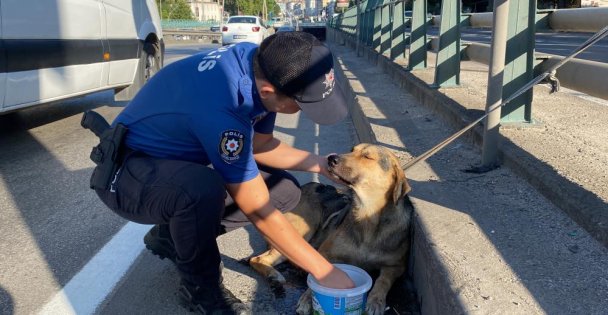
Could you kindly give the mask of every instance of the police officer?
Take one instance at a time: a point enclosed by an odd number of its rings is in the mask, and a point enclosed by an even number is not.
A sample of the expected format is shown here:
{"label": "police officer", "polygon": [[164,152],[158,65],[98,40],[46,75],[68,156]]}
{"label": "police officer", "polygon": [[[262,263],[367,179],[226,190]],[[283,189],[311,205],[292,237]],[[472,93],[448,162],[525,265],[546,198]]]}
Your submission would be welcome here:
{"label": "police officer", "polygon": [[270,36],[258,46],[248,43],[225,46],[207,53],[195,55],[173,63],[156,74],[117,117],[113,124],[121,123],[128,127],[125,157],[109,190],[96,189],[97,193],[107,206],[125,219],[144,224],[156,224],[143,239],[147,248],[162,258],[168,257],[176,263],[181,277],[179,294],[193,308],[205,313],[248,314],[248,308],[222,285],[220,253],[215,239],[218,235],[251,223],[283,254],[314,277],[323,285],[335,288],[349,288],[355,286],[346,274],[332,265],[305,241],[285,219],[281,212],[292,210],[300,199],[299,183],[284,170],[304,171],[322,174],[329,178],[326,158],[288,146],[272,136],[276,113],[292,114],[301,111],[318,124],[333,124],[347,116],[346,101],[334,80],[332,55],[328,48],[311,35],[303,32],[284,32]]}

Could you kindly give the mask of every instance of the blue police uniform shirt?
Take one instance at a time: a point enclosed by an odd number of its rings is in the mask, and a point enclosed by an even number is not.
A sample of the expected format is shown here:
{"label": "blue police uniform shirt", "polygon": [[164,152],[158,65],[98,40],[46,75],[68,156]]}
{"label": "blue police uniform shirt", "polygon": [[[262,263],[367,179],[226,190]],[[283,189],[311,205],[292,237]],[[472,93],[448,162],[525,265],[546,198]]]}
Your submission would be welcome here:
{"label": "blue police uniform shirt", "polygon": [[153,157],[190,161],[206,165],[211,164],[221,175],[227,183],[238,183],[250,180],[257,176],[259,172],[253,154],[252,144],[254,132],[269,134],[273,132],[276,114],[267,112],[262,103],[257,91],[253,71],[253,59],[257,46],[248,42],[222,47],[207,53],[198,54],[175,62],[165,67],[149,80],[140,91],[118,116],[113,124],[122,123],[129,128],[126,138],[126,143],[130,148],[141,151]]}

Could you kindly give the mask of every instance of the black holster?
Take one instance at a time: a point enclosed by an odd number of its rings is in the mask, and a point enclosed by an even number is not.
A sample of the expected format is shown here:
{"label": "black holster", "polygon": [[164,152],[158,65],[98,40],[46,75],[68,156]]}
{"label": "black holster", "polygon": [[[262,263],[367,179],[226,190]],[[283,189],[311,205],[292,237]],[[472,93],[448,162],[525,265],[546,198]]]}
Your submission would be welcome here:
{"label": "black holster", "polygon": [[100,139],[100,143],[94,147],[90,155],[91,160],[97,165],[94,170],[90,180],[90,188],[97,189],[110,190],[112,182],[120,167],[125,149],[123,143],[128,128],[122,124],[111,127],[103,117],[94,111],[88,111],[83,114],[81,122],[81,126],[92,131]]}

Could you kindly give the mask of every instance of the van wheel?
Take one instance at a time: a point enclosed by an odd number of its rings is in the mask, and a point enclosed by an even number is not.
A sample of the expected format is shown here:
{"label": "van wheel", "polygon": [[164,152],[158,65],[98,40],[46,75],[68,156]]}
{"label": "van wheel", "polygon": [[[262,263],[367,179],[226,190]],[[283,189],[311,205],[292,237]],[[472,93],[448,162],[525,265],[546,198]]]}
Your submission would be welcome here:
{"label": "van wheel", "polygon": [[162,66],[163,58],[163,53],[158,42],[146,42],[143,46],[140,56],[137,69],[133,83],[129,86],[125,88],[115,90],[115,101],[128,101],[132,99],[148,80],[149,80],[159,71]]}
{"label": "van wheel", "polygon": [[145,43],[142,55],[140,58],[140,64],[138,68],[138,73],[143,65],[143,82],[145,83],[155,74],[160,70],[162,63],[162,55],[159,43]]}

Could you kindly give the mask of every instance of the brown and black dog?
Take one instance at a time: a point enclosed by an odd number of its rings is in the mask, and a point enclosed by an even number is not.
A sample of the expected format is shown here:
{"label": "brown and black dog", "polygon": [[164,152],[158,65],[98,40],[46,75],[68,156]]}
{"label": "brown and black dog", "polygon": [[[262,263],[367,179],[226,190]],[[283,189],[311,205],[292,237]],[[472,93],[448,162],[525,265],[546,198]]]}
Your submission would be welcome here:
{"label": "brown and black dog", "polygon": [[[347,184],[349,189],[343,193],[332,186],[315,183],[306,184],[302,188],[302,199],[297,208],[285,214],[290,223],[326,258],[333,263],[344,263],[357,266],[369,272],[380,272],[368,296],[366,312],[371,315],[384,314],[387,293],[396,279],[404,273],[410,244],[410,222],[413,211],[412,205],[405,196],[411,190],[397,157],[387,149],[376,145],[366,144],[358,144],[349,154],[333,155],[328,158],[330,173]],[[272,248],[264,253],[251,259],[250,264],[254,269],[275,283],[285,283],[285,278],[272,267],[286,260],[276,249]],[[297,309],[297,314],[312,314],[312,309],[310,288],[300,298]]]}

